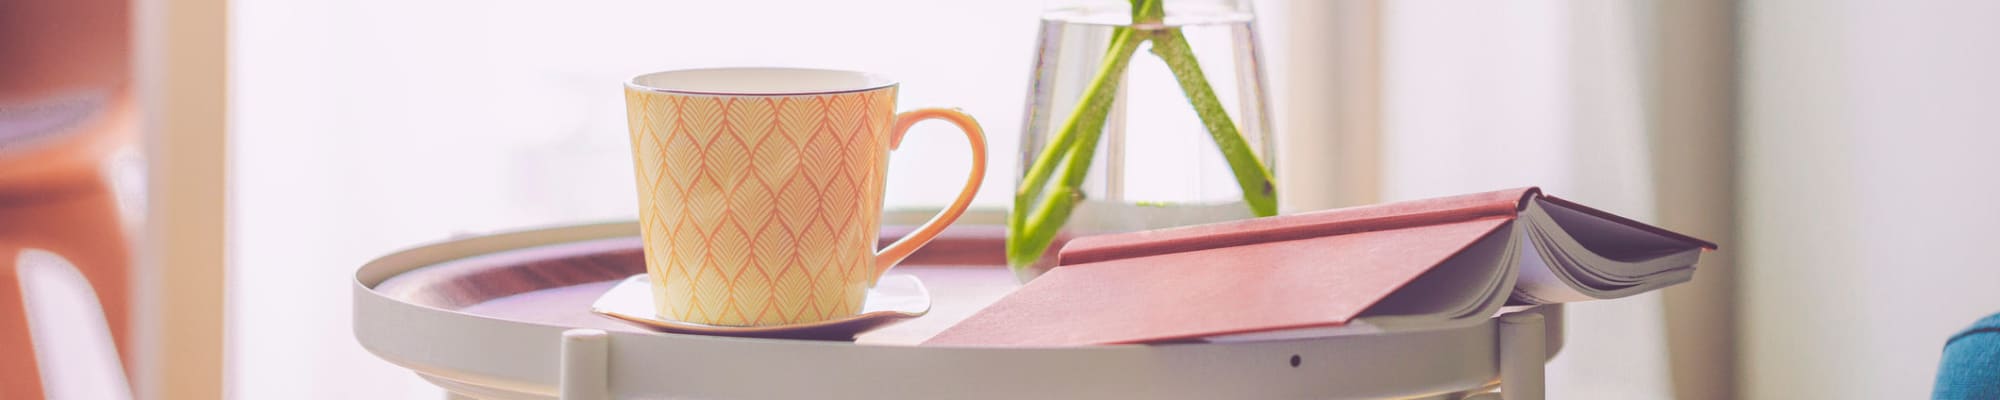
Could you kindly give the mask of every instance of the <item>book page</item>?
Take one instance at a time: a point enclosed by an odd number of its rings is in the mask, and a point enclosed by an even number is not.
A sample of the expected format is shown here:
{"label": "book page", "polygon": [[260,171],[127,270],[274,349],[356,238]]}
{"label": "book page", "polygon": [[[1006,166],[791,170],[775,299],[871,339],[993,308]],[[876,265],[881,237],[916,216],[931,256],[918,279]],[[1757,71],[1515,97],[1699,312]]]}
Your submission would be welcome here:
{"label": "book page", "polygon": [[1523,231],[1530,245],[1523,245],[1524,251],[1532,250],[1535,256],[1523,257],[1521,282],[1516,289],[1514,302],[1522,304],[1541,304],[1621,297],[1691,279],[1693,266],[1702,250],[1700,245],[1668,237],[1630,225],[1536,199],[1522,213]]}

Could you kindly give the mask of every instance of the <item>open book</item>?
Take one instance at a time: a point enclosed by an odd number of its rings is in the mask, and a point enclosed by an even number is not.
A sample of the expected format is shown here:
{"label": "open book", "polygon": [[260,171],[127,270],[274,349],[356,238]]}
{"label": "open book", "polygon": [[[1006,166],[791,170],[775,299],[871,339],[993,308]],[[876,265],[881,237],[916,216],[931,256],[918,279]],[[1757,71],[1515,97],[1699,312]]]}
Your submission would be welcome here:
{"label": "open book", "polygon": [[1056,346],[1199,340],[1256,340],[1478,323],[1508,305],[1528,305],[1624,297],[1690,280],[1701,252],[1717,247],[1713,244],[1522,188],[1500,191],[1159,230],[1078,238],[1068,243],[1058,256],[1060,266],[928,341],[927,345]]}

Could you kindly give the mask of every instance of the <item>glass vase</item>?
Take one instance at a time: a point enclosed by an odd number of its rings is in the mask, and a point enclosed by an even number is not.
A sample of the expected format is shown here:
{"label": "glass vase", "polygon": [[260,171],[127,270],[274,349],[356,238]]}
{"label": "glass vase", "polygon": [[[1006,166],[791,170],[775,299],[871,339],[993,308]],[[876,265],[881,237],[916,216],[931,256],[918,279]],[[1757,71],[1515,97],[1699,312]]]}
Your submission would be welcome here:
{"label": "glass vase", "polygon": [[[1131,1],[1054,1],[1044,13],[1026,111],[1015,195],[1030,189],[1026,177],[1076,116],[1090,111],[1080,106],[1103,77],[1118,79],[1086,173],[1076,189],[1078,197],[1052,243],[1037,258],[1017,257],[1010,261],[1023,282],[1048,270],[1065,238],[1206,223],[1268,215],[1271,211],[1255,212],[1244,196],[1245,188],[1264,192],[1267,208],[1274,210],[1275,190],[1268,179],[1275,154],[1253,14],[1248,1],[1192,0],[1163,0],[1164,19],[1135,25]],[[1188,64],[1170,65],[1169,60],[1189,60],[1185,51],[1177,56],[1161,53],[1157,46],[1175,46],[1155,39],[1138,44],[1119,75],[1106,74],[1105,64],[1117,56],[1120,28],[1147,35],[1177,34],[1183,43],[1213,96],[1195,96],[1190,85]],[[1217,123],[1233,125],[1237,147],[1246,147],[1266,175],[1260,186],[1247,186],[1219,145]],[[1036,201],[1017,201],[1014,212],[1021,218],[1036,217]],[[1010,224],[1010,241],[1020,241],[1023,228]],[[1209,98],[1205,108],[1196,104],[1195,97]],[[1219,110],[1226,118],[1200,112]]]}

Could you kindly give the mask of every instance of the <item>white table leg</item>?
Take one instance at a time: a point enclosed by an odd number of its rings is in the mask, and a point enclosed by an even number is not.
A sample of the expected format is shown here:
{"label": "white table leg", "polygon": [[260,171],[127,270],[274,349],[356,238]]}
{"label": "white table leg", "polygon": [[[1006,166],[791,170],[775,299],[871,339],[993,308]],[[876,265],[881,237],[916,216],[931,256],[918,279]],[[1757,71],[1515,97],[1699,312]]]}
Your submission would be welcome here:
{"label": "white table leg", "polygon": [[1509,400],[1544,400],[1544,367],[1547,359],[1544,316],[1533,312],[1518,312],[1499,317],[1499,333],[1501,388],[1502,398]]}
{"label": "white table leg", "polygon": [[561,366],[559,374],[559,388],[560,398],[564,400],[607,400],[611,398],[608,392],[608,350],[609,340],[607,332],[597,329],[570,329],[563,333],[561,345]]}

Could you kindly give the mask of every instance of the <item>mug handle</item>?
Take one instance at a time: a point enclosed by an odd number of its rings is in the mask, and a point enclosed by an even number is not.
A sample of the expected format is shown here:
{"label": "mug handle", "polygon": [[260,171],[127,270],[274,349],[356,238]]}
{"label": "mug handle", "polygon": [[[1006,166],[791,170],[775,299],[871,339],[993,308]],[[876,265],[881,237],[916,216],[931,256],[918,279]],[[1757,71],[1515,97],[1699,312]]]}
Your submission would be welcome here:
{"label": "mug handle", "polygon": [[956,109],[934,108],[923,108],[897,114],[891,133],[889,145],[891,150],[898,148],[903,137],[910,127],[918,122],[931,119],[942,119],[953,123],[966,134],[972,153],[972,164],[967,181],[957,198],[940,213],[907,235],[877,252],[875,278],[879,279],[889,269],[935,238],[942,230],[960,217],[970,204],[978,190],[985,174],[986,160],[986,144],[982,129],[972,117]]}

